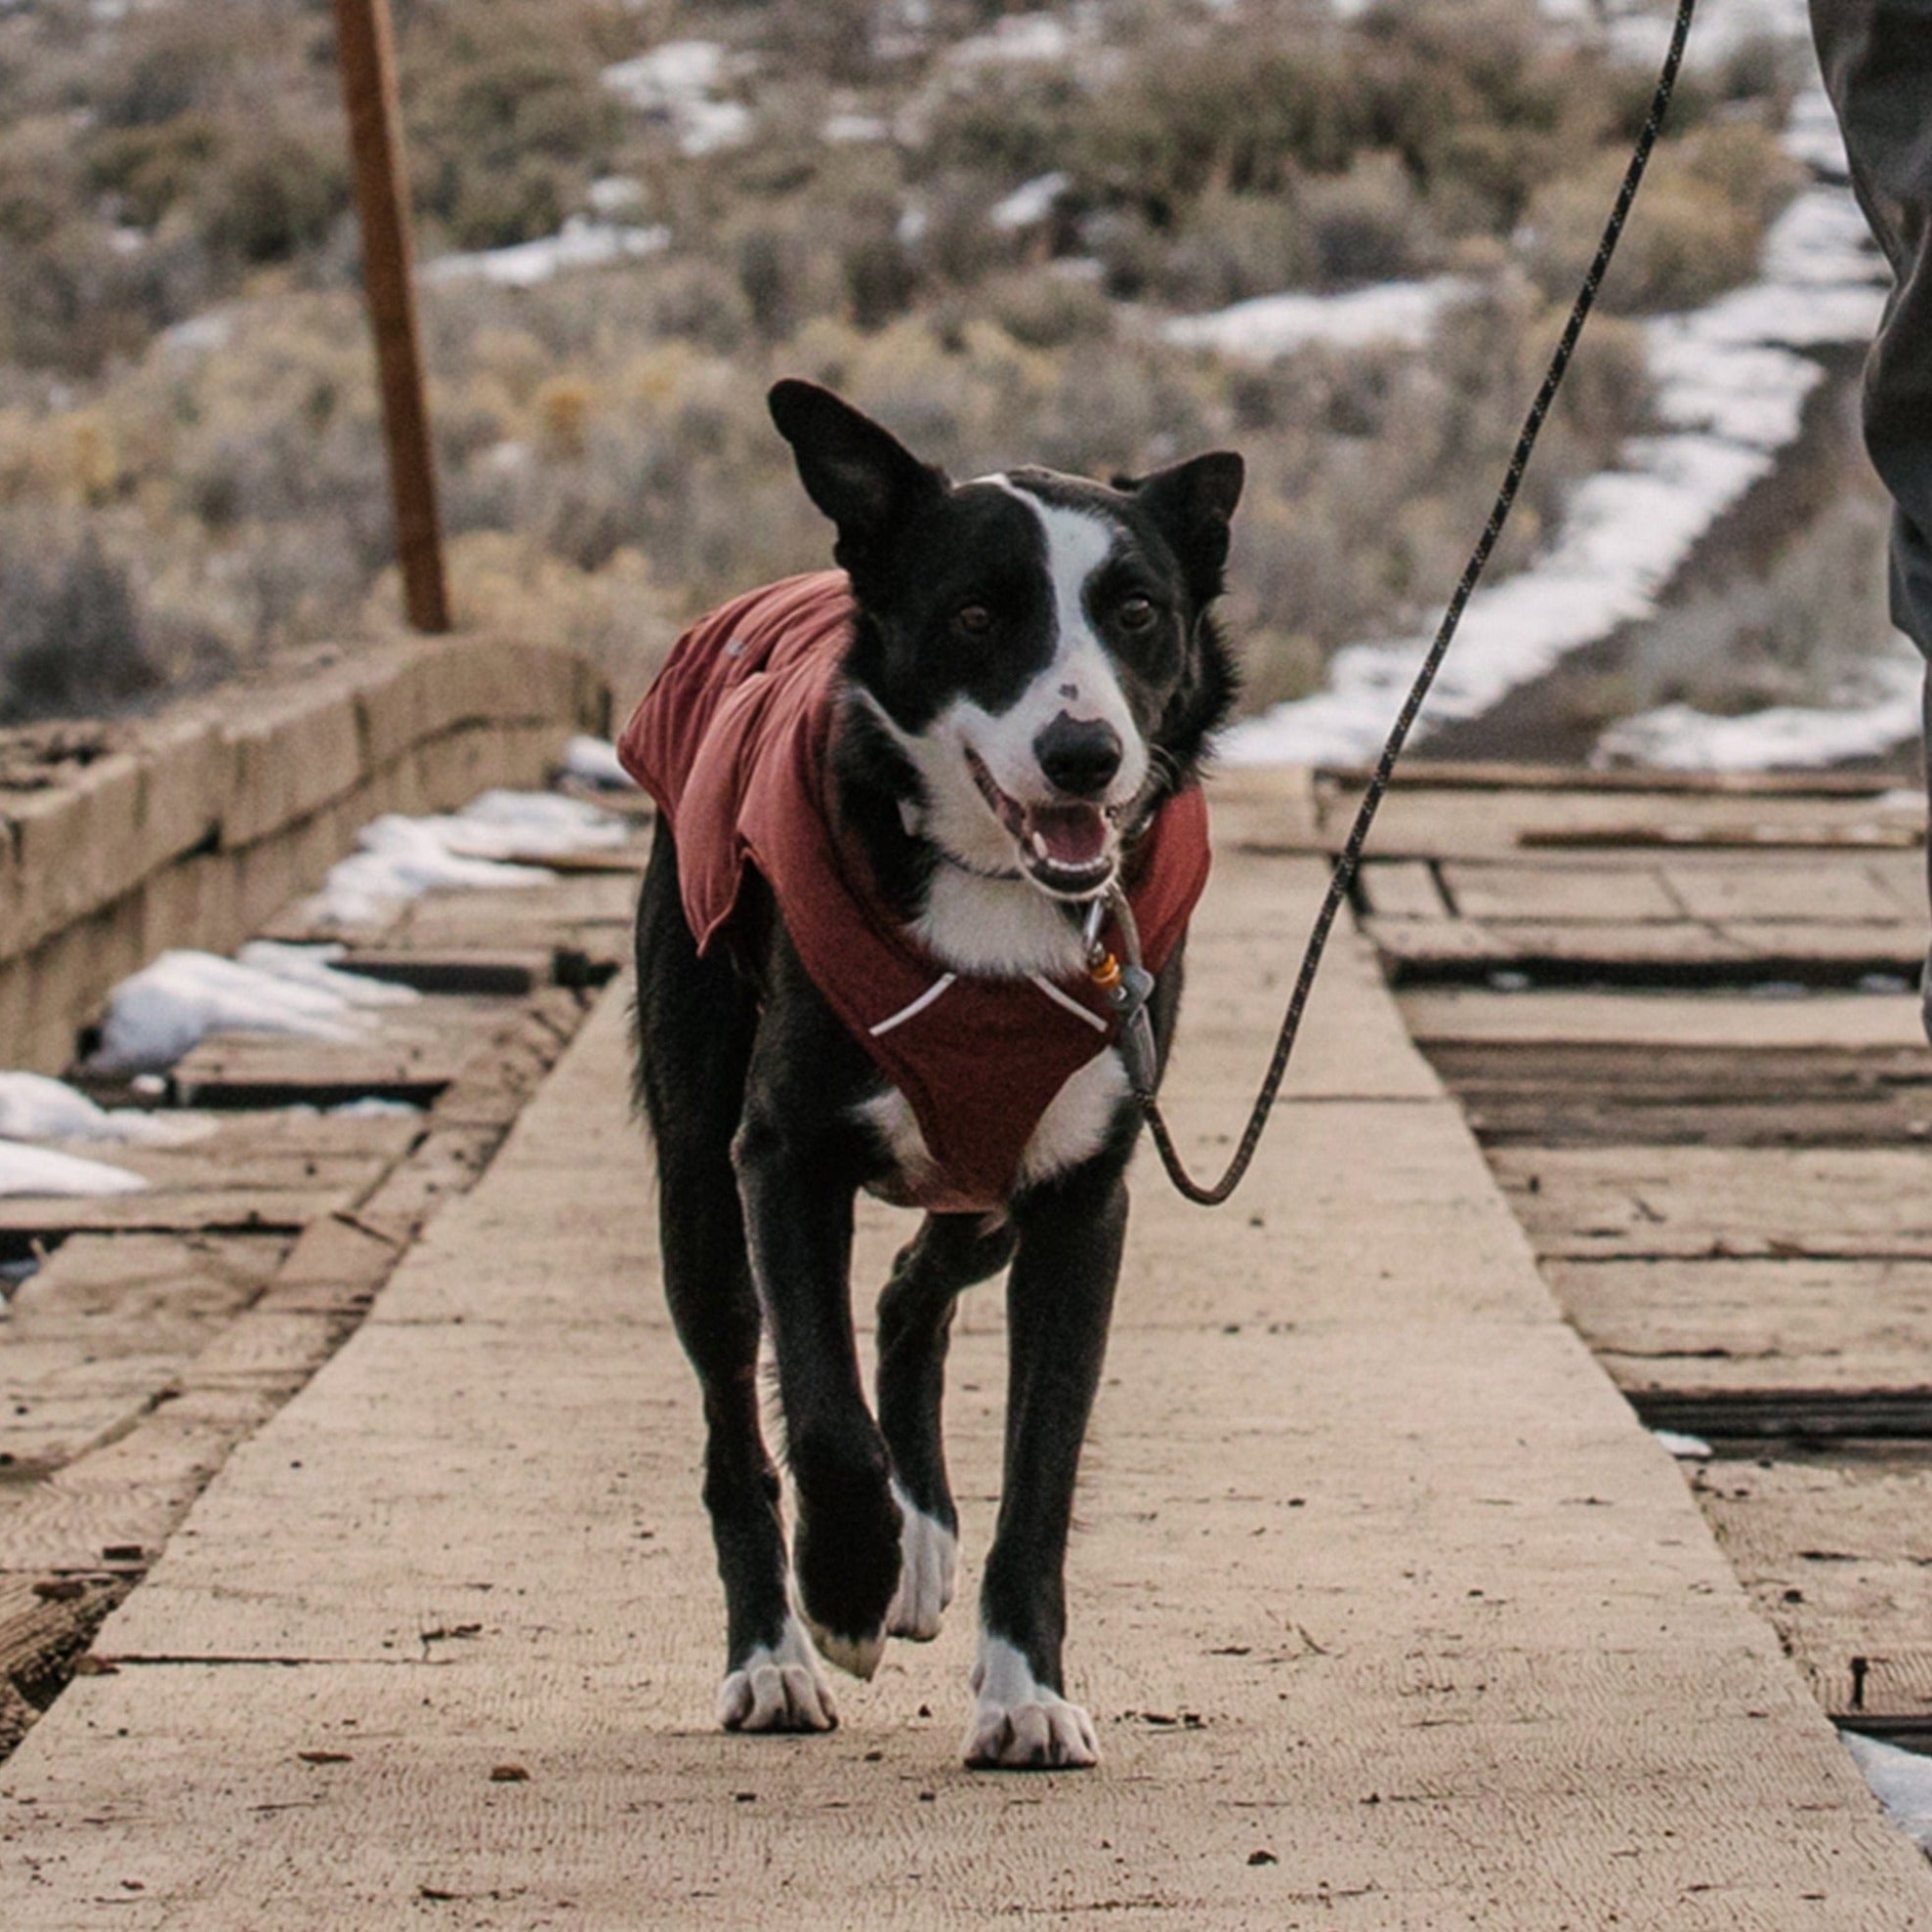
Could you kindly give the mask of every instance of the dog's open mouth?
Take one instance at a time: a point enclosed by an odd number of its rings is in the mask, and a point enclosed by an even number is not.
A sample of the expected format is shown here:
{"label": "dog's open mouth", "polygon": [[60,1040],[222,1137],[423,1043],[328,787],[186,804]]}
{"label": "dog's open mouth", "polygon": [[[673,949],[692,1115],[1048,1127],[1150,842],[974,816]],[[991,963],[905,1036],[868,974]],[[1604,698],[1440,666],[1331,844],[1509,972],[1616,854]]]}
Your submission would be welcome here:
{"label": "dog's open mouth", "polygon": [[1105,889],[1113,880],[1118,860],[1117,823],[1120,810],[1083,801],[1024,805],[1001,790],[980,759],[969,750],[966,759],[977,786],[1015,844],[1023,869],[1037,884],[1054,895],[1084,900]]}

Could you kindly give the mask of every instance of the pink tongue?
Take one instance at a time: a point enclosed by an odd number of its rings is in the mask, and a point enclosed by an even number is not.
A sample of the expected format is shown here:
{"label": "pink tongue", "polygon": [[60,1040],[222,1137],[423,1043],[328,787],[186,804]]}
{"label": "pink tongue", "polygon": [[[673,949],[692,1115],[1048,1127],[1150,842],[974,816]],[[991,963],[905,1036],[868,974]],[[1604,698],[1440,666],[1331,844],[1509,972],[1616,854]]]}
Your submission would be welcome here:
{"label": "pink tongue", "polygon": [[1034,807],[1029,815],[1029,830],[1040,834],[1053,861],[1065,866],[1088,866],[1099,861],[1105,851],[1106,825],[1102,813],[1093,806]]}

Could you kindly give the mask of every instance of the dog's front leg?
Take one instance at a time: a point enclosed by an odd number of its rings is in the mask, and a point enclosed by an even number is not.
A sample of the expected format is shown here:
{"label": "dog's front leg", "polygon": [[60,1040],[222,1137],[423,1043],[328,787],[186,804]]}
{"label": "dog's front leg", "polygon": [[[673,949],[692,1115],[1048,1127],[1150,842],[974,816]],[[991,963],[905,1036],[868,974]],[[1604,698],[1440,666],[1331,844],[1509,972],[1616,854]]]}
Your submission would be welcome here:
{"label": "dog's front leg", "polygon": [[850,1308],[849,1274],[853,1225],[854,1183],[808,1128],[754,1101],[733,1146],[753,1273],[776,1354],[788,1461],[798,1496],[791,1567],[799,1602],[818,1648],[828,1660],[863,1679],[872,1676],[884,1647],[886,1617],[900,1575],[901,1512],[891,1492],[889,1453],[863,1399]]}
{"label": "dog's front leg", "polygon": [[1051,1769],[1092,1765],[1099,1753],[1089,1714],[1063,1696],[1062,1652],[1066,1621],[1064,1565],[1080,1452],[1101,1370],[1127,1219],[1127,1196],[1119,1160],[1105,1156],[1029,1197],[1016,1212],[1020,1241],[1009,1281],[1009,1382],[1002,1499],[983,1586],[979,1656],[972,1678],[977,1702],[963,1747],[972,1766]]}

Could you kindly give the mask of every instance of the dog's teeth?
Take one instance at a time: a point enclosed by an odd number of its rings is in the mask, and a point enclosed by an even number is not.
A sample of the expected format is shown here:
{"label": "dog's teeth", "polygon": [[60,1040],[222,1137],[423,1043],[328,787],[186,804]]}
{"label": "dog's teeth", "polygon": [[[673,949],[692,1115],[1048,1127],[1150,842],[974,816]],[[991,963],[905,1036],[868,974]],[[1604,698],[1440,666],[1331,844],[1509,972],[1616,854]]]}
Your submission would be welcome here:
{"label": "dog's teeth", "polygon": [[1030,835],[1030,843],[1034,856],[1043,861],[1048,861],[1051,857],[1047,844],[1041,832],[1034,830]]}

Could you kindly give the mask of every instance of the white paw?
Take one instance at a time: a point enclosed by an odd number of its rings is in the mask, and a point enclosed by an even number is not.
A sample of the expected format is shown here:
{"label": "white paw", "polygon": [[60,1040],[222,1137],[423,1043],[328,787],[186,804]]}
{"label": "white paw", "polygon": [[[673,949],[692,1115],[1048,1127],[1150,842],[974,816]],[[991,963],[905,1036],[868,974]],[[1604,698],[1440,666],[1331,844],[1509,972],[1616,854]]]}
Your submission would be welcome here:
{"label": "white paw", "polygon": [[833,1701],[819,1671],[812,1646],[796,1619],[788,1616],[777,1646],[755,1648],[741,1667],[727,1674],[718,1696],[718,1719],[725,1730],[752,1732],[826,1732],[835,1728],[838,1720]]}
{"label": "white paw", "polygon": [[813,1642],[821,1656],[834,1666],[857,1678],[867,1681],[874,1675],[884,1652],[887,1638],[884,1628],[861,1637],[851,1637],[829,1630],[807,1617]]}
{"label": "white paw", "polygon": [[1099,1759],[1097,1736],[1089,1713],[1036,1680],[1022,1652],[1006,1641],[983,1632],[979,1659],[971,1679],[978,1700],[961,1748],[965,1763],[971,1768],[1066,1769],[1090,1767]]}
{"label": "white paw", "polygon": [[958,1539],[941,1522],[917,1509],[903,1490],[895,1483],[894,1491],[902,1510],[902,1569],[899,1586],[887,1615],[888,1634],[923,1643],[938,1637],[944,1613],[953,1597],[958,1564]]}

